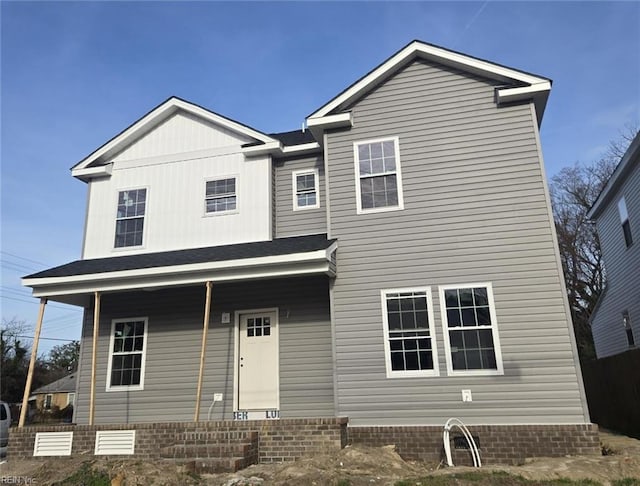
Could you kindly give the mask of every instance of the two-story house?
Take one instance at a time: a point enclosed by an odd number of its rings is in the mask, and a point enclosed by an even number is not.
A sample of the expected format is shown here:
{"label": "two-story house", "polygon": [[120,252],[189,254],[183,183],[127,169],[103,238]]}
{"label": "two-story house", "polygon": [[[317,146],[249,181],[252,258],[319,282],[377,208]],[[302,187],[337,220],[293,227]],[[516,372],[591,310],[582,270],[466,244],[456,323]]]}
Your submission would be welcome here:
{"label": "two-story house", "polygon": [[377,443],[399,442],[415,426],[414,443],[440,435],[445,421],[454,416],[479,429],[482,446],[511,458],[514,440],[525,450],[537,434],[535,454],[565,454],[597,446],[597,434],[589,422],[543,167],[539,129],[552,83],[548,79],[414,40],[306,118],[306,131],[267,134],[176,97],[168,99],[74,166],[71,174],[87,184],[89,193],[81,259],[24,278],[34,296],[85,307],[75,417],[77,424],[132,424],[150,422],[348,417],[350,440]]}
{"label": "two-story house", "polygon": [[601,358],[621,353],[640,345],[640,253],[638,241],[640,237],[638,230],[640,226],[640,132],[632,142],[601,193],[589,211],[587,217],[594,220],[599,237],[607,276],[607,284],[591,316],[591,325],[597,357]]}

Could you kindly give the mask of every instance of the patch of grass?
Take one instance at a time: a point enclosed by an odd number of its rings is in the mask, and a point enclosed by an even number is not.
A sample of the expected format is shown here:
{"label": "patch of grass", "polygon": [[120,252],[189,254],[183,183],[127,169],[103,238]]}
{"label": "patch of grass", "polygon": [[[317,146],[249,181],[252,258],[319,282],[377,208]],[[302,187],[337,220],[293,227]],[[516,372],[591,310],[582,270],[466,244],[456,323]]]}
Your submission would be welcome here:
{"label": "patch of grass", "polygon": [[348,479],[341,479],[337,482],[336,486],[351,486],[352,482]]}
{"label": "patch of grass", "polygon": [[615,480],[612,482],[612,486],[640,486],[640,479],[638,478],[632,478],[628,477],[623,479]]}
{"label": "patch of grass", "polygon": [[63,480],[62,482],[56,483],[52,486],[110,486],[111,482],[108,475],[105,472],[93,470],[90,463],[85,463],[70,476]]}
{"label": "patch of grass", "polygon": [[[564,478],[549,480],[530,480],[518,475],[515,475],[500,471],[496,472],[474,472],[476,471],[449,475],[424,477],[419,479],[409,480],[402,480],[395,483],[394,486],[415,486],[419,484],[422,486],[440,486],[457,485],[464,486],[468,485],[473,486],[600,486],[600,483],[588,479],[584,480],[572,480]],[[636,483],[620,484],[619,486],[636,486]]]}

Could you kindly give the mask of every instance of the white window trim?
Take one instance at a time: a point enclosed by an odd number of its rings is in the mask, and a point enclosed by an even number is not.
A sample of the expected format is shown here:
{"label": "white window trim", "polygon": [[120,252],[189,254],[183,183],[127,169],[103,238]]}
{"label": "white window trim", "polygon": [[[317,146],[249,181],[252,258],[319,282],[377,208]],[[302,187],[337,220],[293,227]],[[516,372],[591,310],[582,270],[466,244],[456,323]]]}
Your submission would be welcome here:
{"label": "white window trim", "polygon": [[[148,334],[148,317],[130,317],[128,318],[123,318],[113,319],[111,323],[110,340],[108,352],[109,352],[106,382],[106,392],[130,391],[143,390],[144,386],[145,371]],[[142,353],[140,377],[140,385],[121,385],[111,386],[111,376],[113,357],[114,355],[113,350],[115,338],[115,324],[122,322],[130,322],[133,321],[144,321],[144,337]]]}
{"label": "white window trim", "polygon": [[[357,214],[365,214],[383,212],[402,210],[404,209],[401,168],[401,164],[399,146],[399,136],[392,136],[367,140],[361,140],[353,142],[353,149],[354,157],[356,196]],[[398,197],[398,205],[378,208],[371,208],[363,209],[362,205],[360,183],[360,173],[358,147],[359,145],[384,142],[393,140],[396,160],[396,177]]]}
{"label": "white window trim", "polygon": [[[489,376],[504,375],[502,356],[495,307],[492,284],[486,282],[484,283],[465,283],[439,286],[439,293],[441,316],[444,338],[445,354],[447,369],[448,376]],[[470,288],[483,287],[487,289],[487,294],[491,320],[491,327],[494,344],[494,349],[496,360],[496,370],[454,370],[452,364],[451,350],[444,292],[450,289]]]}
{"label": "white window trim", "polygon": [[618,204],[618,210],[621,224],[623,224],[629,219],[628,214],[626,203],[624,196],[623,196],[619,199]]}
{"label": "white window trim", "polygon": [[[292,172],[292,189],[293,207],[293,211],[296,211],[320,208],[319,178],[318,169],[304,169],[302,170],[297,170]],[[314,205],[304,206],[299,206],[297,196],[297,177],[303,175],[308,175],[313,173],[314,177],[314,191],[316,195],[316,202]]]}
{"label": "white window trim", "polygon": [[[115,252],[127,251],[134,249],[138,250],[145,248],[145,244],[148,225],[148,210],[149,206],[150,190],[148,186],[138,186],[134,187],[118,189],[117,188],[114,208],[115,208],[114,222],[112,242],[113,250]],[[117,215],[119,198],[119,193],[127,191],[141,190],[146,189],[145,212],[143,216],[143,228],[142,241],[141,245],[137,245],[117,247],[115,245],[117,222],[119,219]]]}
{"label": "white window trim", "polygon": [[[239,178],[238,174],[230,174],[228,175],[212,176],[204,179],[202,202],[203,200],[203,217],[214,217],[230,215],[239,213],[240,200],[239,191]],[[235,178],[235,186],[236,208],[232,210],[221,211],[215,212],[207,212],[207,197],[206,188],[207,182],[208,182],[221,180]]]}
{"label": "white window trim", "polygon": [[75,406],[75,392],[71,392],[67,393],[67,406],[70,405]]}
{"label": "white window trim", "polygon": [[[435,323],[431,287],[419,287],[392,289],[384,289],[380,291],[381,299],[383,324],[386,378],[398,378],[427,377],[440,376],[437,349],[437,344],[435,332]],[[389,330],[387,310],[387,294],[394,293],[402,293],[405,292],[425,292],[427,300],[427,313],[429,321],[429,331],[432,350],[433,370],[404,370],[396,371],[392,370],[391,359],[391,353],[389,341]]]}

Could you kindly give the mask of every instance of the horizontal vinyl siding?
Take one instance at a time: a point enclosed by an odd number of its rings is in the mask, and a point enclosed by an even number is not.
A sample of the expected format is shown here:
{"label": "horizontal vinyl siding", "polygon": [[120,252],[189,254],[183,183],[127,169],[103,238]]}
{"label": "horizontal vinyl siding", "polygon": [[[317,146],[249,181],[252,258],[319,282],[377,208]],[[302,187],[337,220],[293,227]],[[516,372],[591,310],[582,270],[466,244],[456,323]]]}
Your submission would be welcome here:
{"label": "horizontal vinyl siding", "polygon": [[[312,156],[300,159],[286,159],[274,161],[275,171],[275,199],[276,237],[283,237],[323,233],[327,232],[326,215],[326,201],[324,191],[325,187],[324,164],[321,156]],[[316,169],[318,173],[318,195],[320,202],[320,208],[293,211],[293,196],[292,173],[297,170]]]}
{"label": "horizontal vinyl siding", "polygon": [[[597,228],[600,238],[607,277],[607,289],[592,320],[592,328],[597,356],[604,357],[626,351],[629,347],[621,315],[626,309],[629,313],[636,345],[640,347],[640,162],[636,161],[635,167],[597,221]],[[625,242],[617,206],[621,196],[625,198],[633,240],[632,246],[627,248]]]}
{"label": "horizontal vinyl siding", "polygon": [[[95,423],[129,423],[159,421],[193,421],[199,366],[205,293],[204,286],[125,294],[106,294],[102,298],[97,370]],[[279,311],[280,363],[280,409],[282,418],[334,416],[333,375],[327,279],[322,276],[296,279],[213,286],[211,320],[208,336],[205,373],[203,384],[200,418],[205,421],[214,393],[224,393],[224,401],[215,405],[211,419],[231,419],[233,410],[233,382],[234,324],[221,324],[221,313],[234,311],[277,307]],[[148,317],[148,334],[144,391],[106,391],[109,336],[112,318]],[[92,311],[88,309],[83,329],[83,337],[75,421],[87,424],[91,366]]]}
{"label": "horizontal vinyl siding", "polygon": [[[417,61],[351,107],[355,125],[349,130],[336,130],[328,135],[327,150],[331,200],[330,211],[331,237],[340,240],[337,255],[338,276],[334,288],[338,414],[349,416],[351,425],[416,424],[442,424],[453,415],[471,424],[548,423],[583,423],[585,418],[559,270],[536,139],[537,126],[529,104],[495,107],[493,83],[440,66]],[[505,376],[447,377],[438,285],[492,282]],[[423,378],[386,378],[380,289],[431,286],[440,377]],[[405,210],[357,215],[354,174],[353,141],[398,136]],[[461,389],[472,389],[473,403],[461,403]]]}

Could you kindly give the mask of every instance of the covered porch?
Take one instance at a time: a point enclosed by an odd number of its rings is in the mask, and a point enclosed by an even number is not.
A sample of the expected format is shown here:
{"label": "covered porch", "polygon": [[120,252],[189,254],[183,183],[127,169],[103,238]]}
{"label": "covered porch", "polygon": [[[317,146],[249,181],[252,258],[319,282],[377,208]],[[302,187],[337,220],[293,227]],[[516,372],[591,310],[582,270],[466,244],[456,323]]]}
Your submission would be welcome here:
{"label": "covered porch", "polygon": [[[33,288],[34,296],[42,298],[33,349],[35,354],[47,300],[53,300],[82,306],[85,310],[82,334],[77,396],[74,423],[87,425],[220,420],[246,420],[334,416],[332,337],[329,298],[330,282],[336,271],[335,262],[336,241],[327,239],[324,234],[262,242],[78,261],[25,277],[24,284]],[[30,389],[29,377],[25,393],[27,399]]]}

